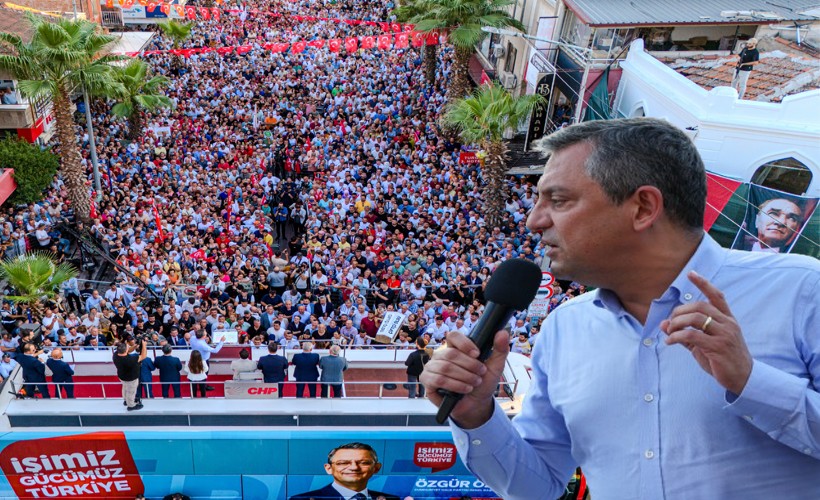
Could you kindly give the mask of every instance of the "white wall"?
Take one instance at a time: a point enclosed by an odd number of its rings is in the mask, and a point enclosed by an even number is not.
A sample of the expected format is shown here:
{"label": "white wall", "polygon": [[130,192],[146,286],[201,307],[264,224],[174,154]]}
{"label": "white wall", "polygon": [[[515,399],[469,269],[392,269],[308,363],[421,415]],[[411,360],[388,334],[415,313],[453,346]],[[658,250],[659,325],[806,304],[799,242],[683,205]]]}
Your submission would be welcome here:
{"label": "white wall", "polygon": [[729,87],[719,87],[707,91],[643,51],[643,40],[636,40],[632,45],[627,59],[620,64],[623,69],[614,109],[620,117],[631,117],[641,106],[646,116],[666,119],[682,129],[696,128],[688,131],[699,150],[709,171],[747,182],[759,166],[776,159],[793,157],[811,168],[813,178],[806,195],[820,197],[820,89],[785,97],[781,103],[772,103],[738,100],[736,91]]}

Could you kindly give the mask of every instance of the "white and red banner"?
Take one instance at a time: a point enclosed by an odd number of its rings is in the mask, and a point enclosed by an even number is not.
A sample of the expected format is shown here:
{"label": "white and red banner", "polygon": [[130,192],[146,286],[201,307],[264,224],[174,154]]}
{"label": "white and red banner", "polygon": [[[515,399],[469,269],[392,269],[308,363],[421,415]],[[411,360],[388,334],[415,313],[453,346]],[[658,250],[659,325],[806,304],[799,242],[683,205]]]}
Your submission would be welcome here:
{"label": "white and red banner", "polygon": [[18,441],[10,444],[0,452],[0,467],[18,498],[77,498],[92,499],[115,498],[133,498],[144,491],[144,486],[123,432],[99,432],[79,435]]}

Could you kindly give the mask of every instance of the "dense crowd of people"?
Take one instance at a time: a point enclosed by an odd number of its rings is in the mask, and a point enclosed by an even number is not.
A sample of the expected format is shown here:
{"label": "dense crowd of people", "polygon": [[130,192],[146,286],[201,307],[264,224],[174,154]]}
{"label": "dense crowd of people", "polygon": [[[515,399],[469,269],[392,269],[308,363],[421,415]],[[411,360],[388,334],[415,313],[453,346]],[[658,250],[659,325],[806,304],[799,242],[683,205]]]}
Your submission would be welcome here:
{"label": "dense crowd of people", "polygon": [[[534,184],[510,177],[507,225],[488,228],[482,217],[481,176],[478,165],[459,165],[460,145],[442,132],[438,124],[452,51],[440,49],[440,73],[436,86],[425,85],[420,48],[359,50],[354,53],[310,47],[301,53],[273,53],[260,46],[265,41],[304,41],[379,33],[379,27],[243,13],[196,23],[183,48],[253,45],[245,54],[200,53],[179,61],[167,52],[145,57],[155,72],[171,78],[167,93],[175,107],[147,115],[145,132],[137,141],[126,141],[126,123],[110,114],[107,102],[92,106],[99,162],[103,177],[102,199],[94,207],[89,231],[125,269],[109,286],[67,281],[60,301],[48,307],[41,322],[46,347],[104,349],[144,335],[150,345],[190,346],[199,334],[236,329],[238,344],[262,346],[272,342],[290,350],[309,340],[318,347],[371,345],[385,311],[399,311],[407,318],[394,345],[412,349],[420,336],[432,347],[442,342],[448,330],[467,332],[483,311],[483,288],[499,262],[516,256],[540,262],[545,245],[525,228],[525,216],[537,198]],[[67,208],[63,181],[57,176],[41,204],[6,208],[0,242],[19,241],[20,251],[41,245],[62,260],[72,244],[56,227]],[[355,12],[363,19],[390,20],[390,5],[370,1],[344,0],[319,6],[311,2],[259,3],[258,10],[343,18]],[[7,333],[0,348],[13,357],[26,342],[17,335],[27,313],[5,303],[1,312]],[[524,313],[510,323],[511,343],[517,352],[529,353],[539,324]],[[575,284],[565,291],[558,288],[551,307],[584,290]],[[165,51],[172,42],[158,32],[149,49]],[[88,135],[78,126],[89,171]]]}

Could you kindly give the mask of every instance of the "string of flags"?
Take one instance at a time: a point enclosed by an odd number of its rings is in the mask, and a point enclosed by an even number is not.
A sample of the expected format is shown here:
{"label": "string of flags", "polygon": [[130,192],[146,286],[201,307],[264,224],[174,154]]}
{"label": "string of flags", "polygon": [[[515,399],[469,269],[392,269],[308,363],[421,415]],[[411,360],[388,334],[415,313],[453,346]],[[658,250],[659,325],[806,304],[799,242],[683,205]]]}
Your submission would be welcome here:
{"label": "string of flags", "polygon": [[145,55],[173,54],[188,58],[195,54],[216,53],[223,56],[236,52],[239,56],[246,54],[258,47],[276,53],[286,52],[301,53],[309,47],[319,49],[326,48],[332,52],[339,52],[343,47],[349,54],[361,49],[365,50],[376,49],[382,50],[399,49],[404,49],[410,46],[417,48],[427,45],[436,45],[440,43],[440,35],[436,30],[427,33],[412,31],[399,33],[330,39],[316,39],[308,41],[303,40],[292,43],[276,42],[263,43],[257,46],[249,45],[179,49],[161,50],[152,50],[140,52],[124,52],[123,54],[130,57]]}

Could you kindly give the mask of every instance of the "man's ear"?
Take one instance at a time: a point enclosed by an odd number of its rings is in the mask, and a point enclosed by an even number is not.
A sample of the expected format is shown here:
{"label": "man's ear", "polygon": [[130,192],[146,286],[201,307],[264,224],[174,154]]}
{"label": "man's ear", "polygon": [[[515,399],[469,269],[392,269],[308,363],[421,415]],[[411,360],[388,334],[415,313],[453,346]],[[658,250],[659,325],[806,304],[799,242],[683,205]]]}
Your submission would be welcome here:
{"label": "man's ear", "polygon": [[663,214],[664,209],[663,202],[663,196],[660,190],[653,186],[645,185],[638,188],[630,197],[626,203],[630,203],[632,208],[631,212],[633,228],[636,231],[643,231],[651,227]]}
{"label": "man's ear", "polygon": [[332,475],[332,465],[327,463],[325,463],[324,466],[324,468],[327,474]]}

